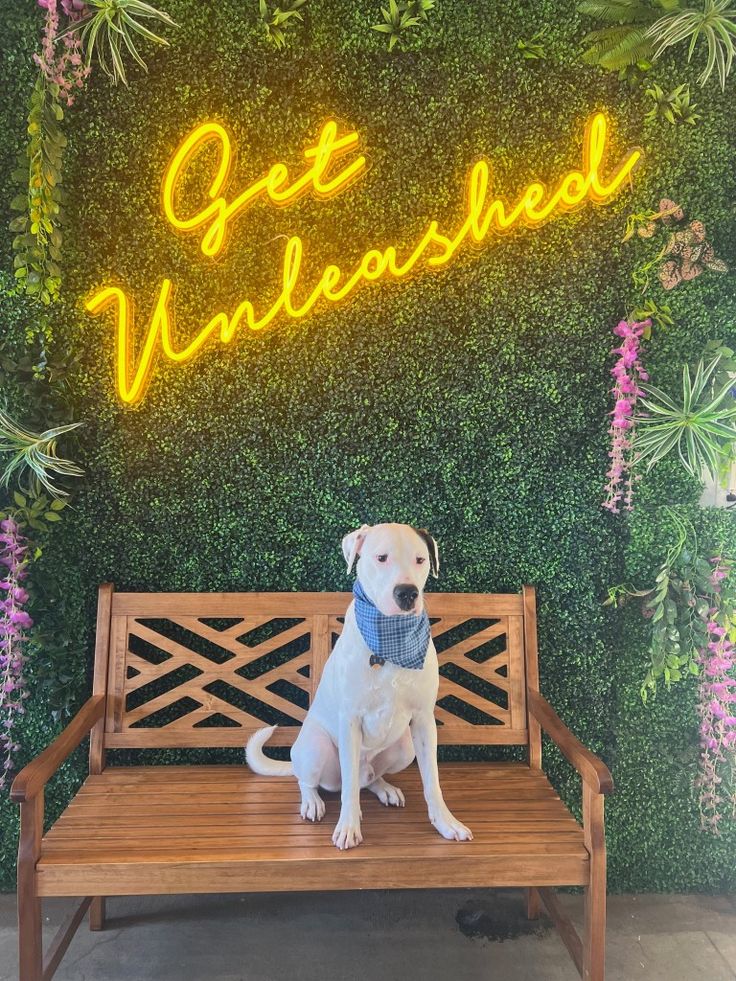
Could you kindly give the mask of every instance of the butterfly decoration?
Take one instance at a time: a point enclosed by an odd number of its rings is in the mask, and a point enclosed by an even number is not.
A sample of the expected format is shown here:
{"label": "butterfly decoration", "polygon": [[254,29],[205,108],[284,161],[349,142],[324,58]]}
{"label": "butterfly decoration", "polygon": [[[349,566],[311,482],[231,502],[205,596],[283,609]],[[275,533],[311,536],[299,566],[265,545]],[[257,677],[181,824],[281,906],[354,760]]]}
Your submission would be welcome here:
{"label": "butterfly decoration", "polygon": [[721,273],[728,271],[728,266],[724,261],[716,257],[713,246],[707,241],[704,223],[695,219],[684,226],[685,218],[684,210],[669,198],[660,200],[659,211],[649,216],[648,220],[637,229],[638,235],[643,238],[653,237],[657,228],[656,222],[661,221],[662,225],[670,229],[668,239],[660,255],[664,260],[659,267],[658,274],[662,287],[666,290],[671,290],[683,282],[693,280],[707,269]]}

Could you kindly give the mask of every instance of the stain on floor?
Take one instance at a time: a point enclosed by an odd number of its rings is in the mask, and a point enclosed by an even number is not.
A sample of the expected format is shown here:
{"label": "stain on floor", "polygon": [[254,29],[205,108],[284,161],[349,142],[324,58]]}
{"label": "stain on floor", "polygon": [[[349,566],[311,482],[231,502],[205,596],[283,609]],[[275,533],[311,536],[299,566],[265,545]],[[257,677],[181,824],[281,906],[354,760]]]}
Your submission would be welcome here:
{"label": "stain on floor", "polygon": [[502,942],[524,936],[544,937],[552,927],[551,921],[543,914],[536,920],[528,920],[526,916],[525,904],[517,894],[506,896],[497,894],[490,900],[470,900],[458,909],[455,919],[462,934],[472,939],[483,939],[493,942]]}

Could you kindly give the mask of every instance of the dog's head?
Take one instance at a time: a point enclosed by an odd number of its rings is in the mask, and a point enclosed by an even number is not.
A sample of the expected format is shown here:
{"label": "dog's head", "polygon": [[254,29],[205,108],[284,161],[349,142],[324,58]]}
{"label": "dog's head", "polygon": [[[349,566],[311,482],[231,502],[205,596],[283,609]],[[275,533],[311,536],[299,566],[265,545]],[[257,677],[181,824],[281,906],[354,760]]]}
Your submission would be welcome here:
{"label": "dog's head", "polygon": [[365,525],[344,537],[342,547],[349,574],[355,564],[357,575],[368,597],[384,615],[419,614],[423,608],[423,592],[430,570],[436,578],[439,573],[439,561],[437,543],[426,530],[400,524],[381,524],[373,526]]}

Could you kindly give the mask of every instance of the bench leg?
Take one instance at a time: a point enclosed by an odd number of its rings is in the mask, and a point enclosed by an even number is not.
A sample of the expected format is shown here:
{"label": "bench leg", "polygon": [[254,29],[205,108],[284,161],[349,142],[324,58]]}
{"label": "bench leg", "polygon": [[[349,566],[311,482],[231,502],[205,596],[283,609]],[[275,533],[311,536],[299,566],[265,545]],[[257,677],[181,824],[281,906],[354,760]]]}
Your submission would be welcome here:
{"label": "bench leg", "polygon": [[105,897],[94,897],[91,901],[89,912],[89,925],[91,931],[100,931],[105,929],[105,922],[106,902]]}
{"label": "bench leg", "polygon": [[540,910],[540,896],[538,890],[532,887],[525,889],[526,901],[526,911],[527,919],[531,920],[535,920],[539,918]]}
{"label": "bench leg", "polygon": [[41,901],[37,894],[35,866],[40,850],[43,820],[43,797],[39,796],[21,804],[20,836],[18,853],[17,900],[19,956],[19,981],[42,981],[43,971]]}
{"label": "bench leg", "polygon": [[23,898],[19,881],[18,902],[19,954],[19,981],[41,981],[43,973],[42,933],[41,912],[41,900],[34,896]]}
{"label": "bench leg", "polygon": [[606,897],[605,866],[602,880],[593,874],[591,884],[585,889],[585,920],[583,950],[583,981],[604,981],[605,969],[605,943]]}
{"label": "bench leg", "polygon": [[603,815],[604,799],[602,795],[594,793],[585,786],[583,792],[583,809],[585,824],[586,845],[590,853],[590,881],[585,890],[583,952],[583,967],[582,976],[585,981],[604,981],[605,971],[606,893],[606,853],[603,829]]}

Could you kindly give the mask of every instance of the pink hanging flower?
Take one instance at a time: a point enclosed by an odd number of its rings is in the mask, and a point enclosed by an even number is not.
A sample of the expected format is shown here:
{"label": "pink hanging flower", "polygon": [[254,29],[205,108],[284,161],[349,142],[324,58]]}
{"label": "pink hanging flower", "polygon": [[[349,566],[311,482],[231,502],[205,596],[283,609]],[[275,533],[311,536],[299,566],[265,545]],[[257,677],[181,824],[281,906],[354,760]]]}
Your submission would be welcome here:
{"label": "pink hanging flower", "polygon": [[[60,28],[59,6],[56,0],[38,0],[38,5],[46,11],[44,29],[40,54],[35,54],[34,59],[48,81],[59,86],[60,96],[69,107],[74,101],[73,90],[81,88],[90,71],[83,63],[81,41],[77,31],[59,38]],[[61,0],[61,9],[70,24],[79,20],[87,13],[87,6],[84,0]]]}
{"label": "pink hanging flower", "polygon": [[[699,652],[698,661],[702,668],[701,672],[698,699],[699,730],[701,746],[700,771],[695,783],[699,793],[701,829],[719,835],[719,826],[727,806],[736,817],[736,719],[732,707],[736,701],[736,650],[721,619],[728,623],[728,614],[717,605],[704,612],[704,618],[709,639]],[[721,584],[731,575],[732,563],[720,555],[709,560],[713,567],[710,583],[717,604],[722,603]]]}
{"label": "pink hanging flower", "polygon": [[23,703],[27,695],[23,673],[25,661],[24,648],[28,638],[25,632],[33,626],[33,622],[27,612],[21,608],[28,601],[28,593],[20,584],[27,576],[28,554],[28,544],[17,523],[10,517],[0,522],[0,561],[7,570],[7,576],[0,584],[0,677],[0,753],[3,757],[0,772],[0,788],[4,788],[9,781],[13,766],[13,755],[20,748],[11,735],[18,717],[24,713]]}
{"label": "pink hanging flower", "polygon": [[611,391],[615,401],[610,423],[611,449],[608,454],[612,464],[606,475],[609,479],[605,489],[606,497],[602,506],[614,513],[619,513],[621,501],[627,510],[632,510],[633,490],[633,471],[634,413],[638,396],[642,394],[638,383],[649,379],[640,361],[640,341],[645,329],[651,326],[651,320],[631,323],[622,319],[614,329],[614,334],[623,339],[621,345],[611,352],[620,356],[611,371],[615,383]]}

